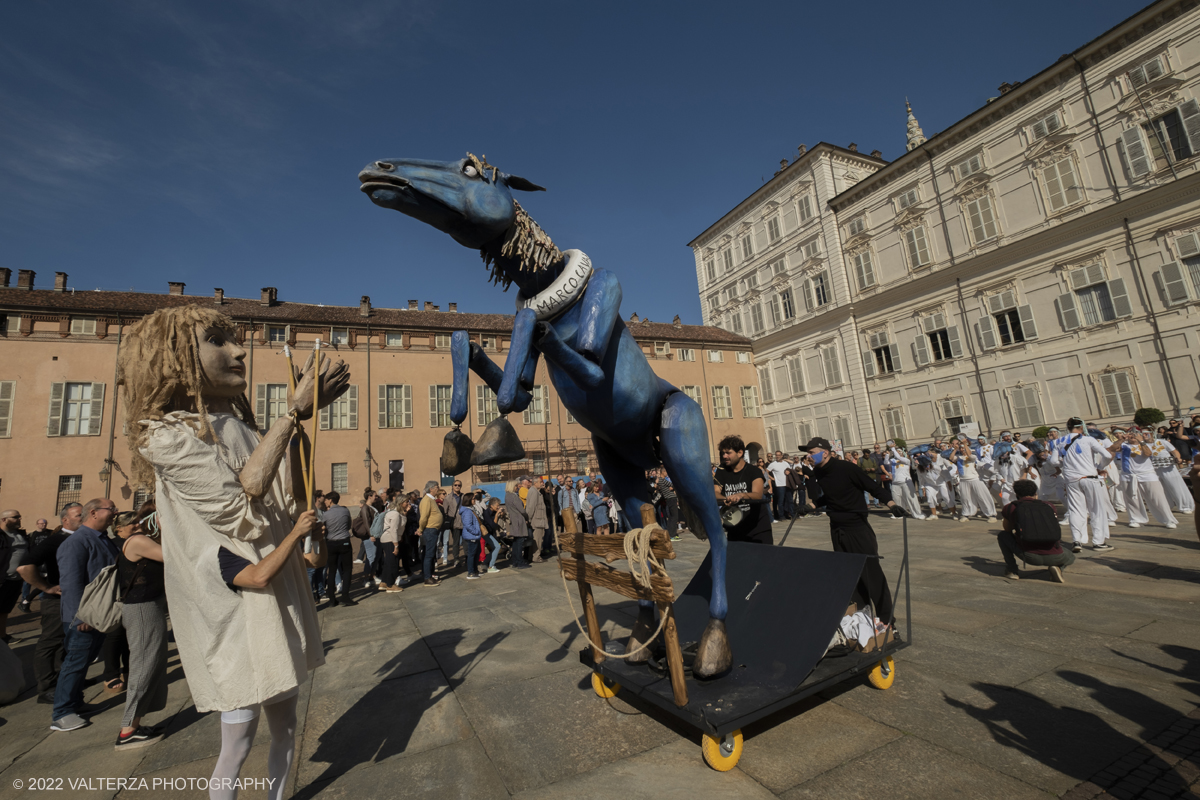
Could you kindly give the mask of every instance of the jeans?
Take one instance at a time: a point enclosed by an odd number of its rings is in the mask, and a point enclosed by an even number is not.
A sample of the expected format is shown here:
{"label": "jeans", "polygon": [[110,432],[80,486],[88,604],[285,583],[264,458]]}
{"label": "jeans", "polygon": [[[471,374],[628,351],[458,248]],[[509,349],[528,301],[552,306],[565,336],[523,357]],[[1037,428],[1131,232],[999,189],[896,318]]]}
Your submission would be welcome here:
{"label": "jeans", "polygon": [[364,564],[364,573],[371,575],[370,567],[375,564],[377,549],[377,545],[375,541],[370,538],[363,540],[359,555]]}
{"label": "jeans", "polygon": [[675,497],[668,497],[663,500],[664,514],[666,522],[665,529],[668,534],[673,537],[678,535],[679,531],[679,520],[680,516],[679,507],[679,500]]}
{"label": "jeans", "polygon": [[384,585],[388,586],[399,585],[399,569],[400,559],[399,554],[395,552],[394,545],[389,543],[382,543],[379,545],[382,552],[384,565],[381,579]]}
{"label": "jeans", "polygon": [[76,712],[83,704],[83,688],[87,670],[89,665],[99,653],[105,640],[105,634],[92,630],[84,632],[77,629],[77,623],[63,623],[65,639],[64,645],[65,655],[56,688],[52,720],[60,719],[68,714]]}
{"label": "jeans", "polygon": [[489,569],[494,568],[500,552],[501,546],[497,538],[493,535],[489,535],[488,537],[491,550],[488,566]]}
{"label": "jeans", "polygon": [[525,566],[524,552],[528,541],[528,536],[523,537],[514,537],[512,546],[511,565],[515,568]]}
{"label": "jeans", "polygon": [[58,595],[43,594],[41,598],[41,632],[33,656],[33,666],[39,694],[51,691],[56,687],[59,673],[64,656],[64,629],[60,612],[60,599]]}
{"label": "jeans", "polygon": [[352,546],[349,540],[330,541],[326,540],[326,545],[328,552],[326,583],[326,598],[332,600],[340,578],[341,595],[344,600],[350,600],[352,561]]}
{"label": "jeans", "polygon": [[480,539],[469,539],[464,536],[464,540],[466,547],[467,571],[468,575],[476,575],[478,572],[478,567],[481,544]]}
{"label": "jeans", "polygon": [[422,540],[425,547],[423,565],[424,563],[424,577],[426,581],[435,579],[434,565],[437,554],[439,535],[439,530],[435,528],[425,528],[422,534]]}
{"label": "jeans", "polygon": [[1005,561],[1006,567],[1009,571],[1016,572],[1018,568],[1014,557],[1019,556],[1027,565],[1040,566],[1056,566],[1061,568],[1073,564],[1075,560],[1074,554],[1068,548],[1059,554],[1037,554],[1025,552],[1020,546],[1011,532],[1002,530],[997,535],[997,541]]}
{"label": "jeans", "polygon": [[440,536],[441,549],[442,558],[449,564],[452,560],[456,562],[459,558],[461,531],[451,528],[442,530]]}
{"label": "jeans", "polygon": [[324,593],[325,579],[326,571],[324,567],[318,568],[309,567],[307,569],[311,587],[314,594],[318,597]]}

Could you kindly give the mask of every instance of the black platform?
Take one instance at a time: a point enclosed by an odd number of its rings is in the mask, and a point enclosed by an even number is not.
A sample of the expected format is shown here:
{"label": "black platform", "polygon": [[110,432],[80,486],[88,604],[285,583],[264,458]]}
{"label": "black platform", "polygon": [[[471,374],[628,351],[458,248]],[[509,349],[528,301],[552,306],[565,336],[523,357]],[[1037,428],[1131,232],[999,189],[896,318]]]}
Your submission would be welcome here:
{"label": "black platform", "polygon": [[[726,625],[735,661],[730,674],[709,682],[687,679],[688,705],[676,707],[669,678],[655,674],[645,665],[631,665],[620,659],[606,659],[597,666],[592,660],[590,647],[581,651],[582,662],[628,691],[717,736],[728,733],[839,682],[871,669],[885,657],[909,645],[898,640],[873,653],[856,653],[836,658],[822,658],[850,601],[868,556],[855,554],[729,542],[726,584],[730,602]],[[708,599],[711,588],[711,552],[674,606],[681,644],[698,640],[709,620]],[[899,580],[907,568],[907,539],[905,535],[905,558]]]}

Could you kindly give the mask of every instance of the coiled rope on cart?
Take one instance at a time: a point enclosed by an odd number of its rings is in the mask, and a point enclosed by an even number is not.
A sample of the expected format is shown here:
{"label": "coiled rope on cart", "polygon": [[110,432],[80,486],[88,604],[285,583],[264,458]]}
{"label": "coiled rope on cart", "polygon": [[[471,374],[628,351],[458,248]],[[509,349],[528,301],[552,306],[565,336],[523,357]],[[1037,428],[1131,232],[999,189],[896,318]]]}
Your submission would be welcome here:
{"label": "coiled rope on cart", "polygon": [[[651,578],[655,567],[663,571],[663,566],[652,551],[651,540],[652,530],[662,530],[655,525],[631,530],[625,534],[623,544],[625,556],[630,566],[630,572],[637,584],[647,590],[651,590]],[[660,635],[665,625],[667,615],[660,613],[660,622],[654,634],[634,650],[621,654],[608,653],[601,644],[592,641],[573,605],[564,570],[560,563],[560,573],[568,603],[580,633],[596,652],[612,658],[627,659],[642,652]],[[560,562],[564,552],[558,532],[556,527],[555,536]],[[576,568],[582,573],[584,561],[580,558]]]}

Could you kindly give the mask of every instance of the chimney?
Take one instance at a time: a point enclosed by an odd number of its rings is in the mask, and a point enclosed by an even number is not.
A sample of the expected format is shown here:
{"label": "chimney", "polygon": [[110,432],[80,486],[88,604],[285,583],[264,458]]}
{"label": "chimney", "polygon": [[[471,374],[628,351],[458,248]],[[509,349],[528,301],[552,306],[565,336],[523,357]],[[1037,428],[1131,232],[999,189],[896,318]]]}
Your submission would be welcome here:
{"label": "chimney", "polygon": [[219,305],[224,303],[224,290],[221,288],[214,288],[214,299],[215,303]]}
{"label": "chimney", "polygon": [[1000,84],[998,89],[1002,95],[1006,94],[1014,88],[1015,86],[1007,82]]}
{"label": "chimney", "polygon": [[19,270],[17,288],[27,290],[32,290],[34,286],[35,271],[29,270]]}
{"label": "chimney", "polygon": [[802,156],[806,154],[807,149],[805,144],[799,144],[797,150],[798,148],[798,156]]}
{"label": "chimney", "polygon": [[365,296],[361,296],[360,305],[360,316],[365,317],[369,317],[371,312],[370,296],[363,295]]}
{"label": "chimney", "polygon": [[0,287],[8,288],[10,284],[11,274],[11,269],[7,268],[0,268]]}
{"label": "chimney", "polygon": [[434,304],[430,301],[425,301],[424,306],[424,311],[431,311],[435,310]]}
{"label": "chimney", "polygon": [[55,272],[55,282],[54,291],[59,292],[64,292],[67,287],[68,274],[64,272]]}
{"label": "chimney", "polygon": [[408,300],[408,310],[418,310],[418,300]]}
{"label": "chimney", "polygon": [[857,146],[857,144],[853,142],[849,144],[848,149],[851,152],[856,152],[858,151]]}
{"label": "chimney", "polygon": [[184,295],[185,283],[181,282],[168,282],[169,290],[169,295]]}
{"label": "chimney", "polygon": [[273,306],[277,301],[277,287],[265,287],[261,289],[261,295],[260,304],[266,306]]}
{"label": "chimney", "polygon": [[448,311],[450,312],[457,313],[457,302],[452,302],[448,304]]}
{"label": "chimney", "polygon": [[631,314],[630,321],[634,323],[639,322],[639,318],[635,311],[634,313]]}
{"label": "chimney", "polygon": [[676,327],[682,327],[681,317],[677,314],[674,317],[672,324]]}
{"label": "chimney", "polygon": [[882,154],[880,150],[877,149],[872,151],[870,155],[875,158],[882,160]]}

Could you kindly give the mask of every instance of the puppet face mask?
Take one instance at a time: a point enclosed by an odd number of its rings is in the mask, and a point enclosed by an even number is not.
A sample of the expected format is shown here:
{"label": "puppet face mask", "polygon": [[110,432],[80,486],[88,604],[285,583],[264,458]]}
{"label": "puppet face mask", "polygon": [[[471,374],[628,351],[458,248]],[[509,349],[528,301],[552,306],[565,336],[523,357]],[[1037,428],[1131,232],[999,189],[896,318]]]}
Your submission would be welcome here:
{"label": "puppet face mask", "polygon": [[206,327],[199,323],[195,326],[204,385],[204,393],[206,397],[229,399],[235,397],[245,392],[247,385],[244,361],[247,352],[234,339],[231,332],[219,327],[212,326]]}

